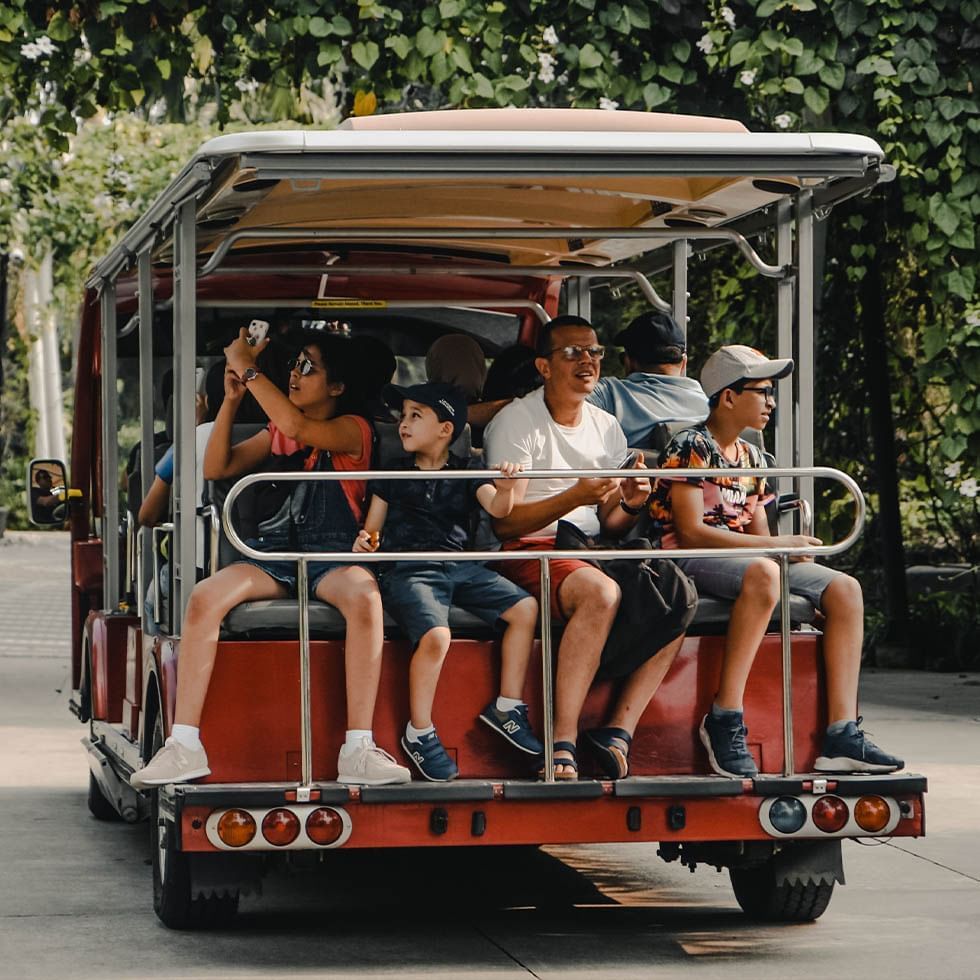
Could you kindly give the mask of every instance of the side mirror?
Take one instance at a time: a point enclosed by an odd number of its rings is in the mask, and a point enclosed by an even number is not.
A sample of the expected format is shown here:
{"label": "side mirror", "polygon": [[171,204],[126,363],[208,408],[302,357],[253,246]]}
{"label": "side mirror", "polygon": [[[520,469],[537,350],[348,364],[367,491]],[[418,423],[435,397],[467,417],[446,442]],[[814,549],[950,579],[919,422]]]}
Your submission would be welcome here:
{"label": "side mirror", "polygon": [[81,496],[79,491],[69,491],[67,484],[67,477],[65,465],[62,461],[53,459],[35,459],[30,462],[28,472],[28,505],[30,521],[36,526],[45,527],[62,527],[68,515],[68,502],[71,497]]}

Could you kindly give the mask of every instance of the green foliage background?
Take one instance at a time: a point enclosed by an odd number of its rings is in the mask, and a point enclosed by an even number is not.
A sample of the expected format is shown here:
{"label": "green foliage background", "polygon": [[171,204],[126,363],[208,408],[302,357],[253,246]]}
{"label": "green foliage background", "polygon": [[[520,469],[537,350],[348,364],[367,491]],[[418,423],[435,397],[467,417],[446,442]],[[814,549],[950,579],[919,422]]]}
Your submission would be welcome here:
{"label": "green foliage background", "polygon": [[[848,469],[869,489],[874,507],[878,475],[869,450],[868,408],[862,380],[872,359],[887,360],[906,538],[914,557],[946,557],[978,563],[977,461],[980,457],[980,335],[975,227],[980,208],[980,117],[977,100],[980,0],[740,0],[682,3],[678,0],[545,0],[335,3],[328,8],[311,0],[112,0],[72,3],[8,0],[0,9],[0,243],[23,248],[27,262],[54,247],[63,304],[74,302],[84,269],[159,188],[191,148],[216,128],[276,121],[329,126],[339,114],[459,106],[581,106],[734,116],[761,130],[844,131],[870,135],[881,143],[899,178],[864,201],[850,202],[826,219],[826,263],[818,341],[818,459]],[[717,253],[693,274],[692,341],[703,349],[729,337],[765,345],[772,341],[772,305],[763,285],[728,256]],[[867,350],[857,325],[879,301],[885,308],[886,333],[877,349]]]}

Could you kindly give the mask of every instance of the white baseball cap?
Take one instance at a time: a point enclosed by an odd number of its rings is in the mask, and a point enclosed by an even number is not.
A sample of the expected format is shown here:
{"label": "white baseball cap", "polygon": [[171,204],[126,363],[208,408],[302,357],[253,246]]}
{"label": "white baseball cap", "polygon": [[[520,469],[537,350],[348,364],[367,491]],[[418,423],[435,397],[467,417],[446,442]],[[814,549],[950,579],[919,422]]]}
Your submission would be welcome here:
{"label": "white baseball cap", "polygon": [[710,398],[724,389],[735,386],[739,381],[762,379],[780,379],[791,373],[795,364],[791,358],[769,359],[756,349],[742,345],[729,345],[721,348],[710,356],[702,368],[700,382],[705,394]]}

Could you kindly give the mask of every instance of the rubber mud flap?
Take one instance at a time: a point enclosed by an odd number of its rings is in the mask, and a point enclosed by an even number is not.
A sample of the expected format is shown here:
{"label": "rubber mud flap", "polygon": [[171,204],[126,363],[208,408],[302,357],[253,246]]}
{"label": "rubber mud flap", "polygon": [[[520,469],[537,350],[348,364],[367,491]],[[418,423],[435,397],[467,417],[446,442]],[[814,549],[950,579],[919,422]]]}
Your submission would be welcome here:
{"label": "rubber mud flap", "polygon": [[842,858],[841,839],[802,841],[793,843],[778,852],[773,859],[773,869],[776,885],[823,884],[834,882],[845,884]]}

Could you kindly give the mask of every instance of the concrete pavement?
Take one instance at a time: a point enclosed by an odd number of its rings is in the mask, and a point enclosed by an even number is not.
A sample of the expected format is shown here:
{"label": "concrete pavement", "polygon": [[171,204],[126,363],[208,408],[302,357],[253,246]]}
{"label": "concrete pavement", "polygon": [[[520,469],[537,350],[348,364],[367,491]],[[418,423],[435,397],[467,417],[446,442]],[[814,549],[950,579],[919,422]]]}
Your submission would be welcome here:
{"label": "concrete pavement", "polygon": [[86,809],[87,765],[79,741],[85,729],[67,713],[68,589],[67,542],[61,533],[37,533],[0,539],[0,978],[270,977],[616,977],[688,977],[881,976],[953,980],[980,977],[980,675],[929,675],[916,672],[868,671],[862,684],[866,726],[883,746],[906,755],[909,769],[928,775],[927,839],[864,846],[849,842],[845,846],[846,887],[838,887],[828,912],[815,924],[758,927],[740,915],[726,875],[702,868],[695,874],[658,860],[655,845],[613,845],[434,856],[429,852],[337,856],[343,860],[266,879],[264,896],[245,898],[234,928],[207,935],[169,932],[152,915],[145,826],[98,823]]}

